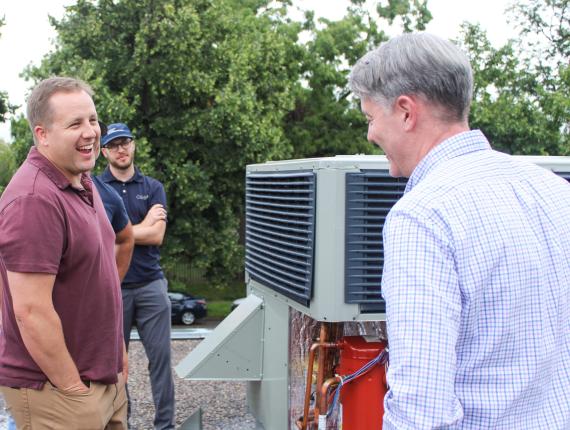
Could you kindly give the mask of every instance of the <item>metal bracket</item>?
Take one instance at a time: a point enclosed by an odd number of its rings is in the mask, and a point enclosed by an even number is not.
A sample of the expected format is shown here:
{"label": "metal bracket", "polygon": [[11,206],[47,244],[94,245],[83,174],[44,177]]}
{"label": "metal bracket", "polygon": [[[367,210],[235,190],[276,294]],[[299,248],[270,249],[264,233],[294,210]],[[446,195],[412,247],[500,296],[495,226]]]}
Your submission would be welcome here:
{"label": "metal bracket", "polygon": [[263,300],[256,295],[250,294],[240,305],[217,326],[215,330],[211,333],[174,368],[179,377],[194,380],[223,380],[246,381],[258,381],[262,379],[263,331],[264,321]]}
{"label": "metal bracket", "polygon": [[192,415],[183,422],[179,429],[180,430],[202,430],[202,412],[201,408],[198,408]]}

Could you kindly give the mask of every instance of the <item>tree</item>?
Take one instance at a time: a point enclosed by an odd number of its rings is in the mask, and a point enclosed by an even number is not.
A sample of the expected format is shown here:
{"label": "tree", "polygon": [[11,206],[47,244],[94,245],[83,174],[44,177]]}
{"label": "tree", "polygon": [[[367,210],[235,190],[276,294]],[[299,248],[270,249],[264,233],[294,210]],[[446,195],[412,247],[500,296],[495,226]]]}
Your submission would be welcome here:
{"label": "tree", "polygon": [[295,107],[285,118],[285,132],[294,149],[294,158],[307,157],[330,156],[337,154],[380,153],[379,149],[366,141],[366,122],[347,86],[347,77],[352,67],[359,58],[388,38],[388,31],[394,24],[400,24],[405,31],[422,30],[431,19],[425,1],[413,0],[390,0],[386,6],[378,3],[375,14],[368,9],[365,1],[353,0],[344,18],[338,21],[331,21],[324,19],[316,20],[312,11],[306,14],[303,29],[311,34],[305,45],[300,61],[302,65],[301,78],[295,90]]}
{"label": "tree", "polygon": [[[9,114],[14,112],[15,106],[9,104],[8,99],[8,94],[4,91],[0,91],[0,123],[6,121]],[[5,21],[3,17],[0,20],[0,28],[5,25]],[[1,37],[1,32],[0,35]]]}
{"label": "tree", "polygon": [[481,128],[490,139],[495,148],[506,152],[520,154],[563,155],[570,154],[570,73],[569,64],[570,4],[568,0],[526,0],[516,4],[511,10],[512,18],[521,30],[519,42],[512,41],[499,48],[494,48],[483,31],[476,25],[465,24],[463,28],[463,44],[470,57],[475,75],[474,99],[470,117],[472,127]]}
{"label": "tree", "polygon": [[15,158],[10,145],[0,139],[0,195],[2,194],[6,186],[9,182],[12,176],[16,169],[16,165]]}
{"label": "tree", "polygon": [[563,123],[563,138],[567,147],[570,145],[570,22],[570,0],[524,0],[514,4],[511,9],[512,20],[517,24],[521,34],[520,49],[524,55],[528,67],[535,71],[546,90],[546,103],[550,108],[551,113],[554,118],[561,117]]}
{"label": "tree", "polygon": [[[56,50],[45,58],[40,67],[28,69],[27,75],[33,82],[53,74],[77,76],[92,84],[100,118],[106,122],[127,122],[137,137],[137,164],[165,184],[169,203],[169,229],[165,250],[170,259],[191,260],[195,266],[205,268],[213,281],[241,273],[243,253],[238,238],[243,216],[244,171],[247,164],[285,158],[372,151],[372,145],[365,142],[365,122],[356,104],[348,96],[346,77],[350,66],[371,47],[387,37],[359,0],[354,0],[346,18],[338,22],[321,21],[317,23],[309,12],[305,23],[293,22],[287,16],[288,0],[102,0],[98,2],[79,0],[60,21],[51,20],[58,34]],[[402,25],[411,28],[426,21],[425,0],[391,0],[387,9],[380,11],[392,22],[405,13],[414,15]],[[20,118],[13,123],[18,158],[24,157],[31,142],[31,135]],[[300,42],[301,31],[310,33],[309,42]]]}
{"label": "tree", "polygon": [[[282,8],[261,10],[267,2],[241,2],[237,0],[102,0],[97,3],[80,0],[70,7],[61,21],[52,20],[58,35],[57,49],[43,60],[41,66],[27,70],[28,77],[35,81],[53,74],[77,76],[89,82],[95,89],[95,100],[101,119],[106,122],[126,122],[131,126],[137,140],[137,162],[145,172],[165,183],[169,204],[169,227],[165,252],[171,259],[184,259],[204,268],[215,282],[242,272],[242,250],[238,240],[243,208],[244,165],[290,156],[292,150],[283,137],[282,118],[293,106],[292,86],[297,79],[298,72],[294,62],[296,27],[281,20]],[[19,155],[29,146],[30,137],[24,127],[15,127]]]}
{"label": "tree", "polygon": [[511,42],[500,48],[494,48],[490,43],[485,33],[476,25],[466,24],[463,28],[463,44],[469,56],[474,72],[474,94],[470,117],[470,127],[482,129],[495,149],[509,153],[518,154],[558,155],[568,153],[567,145],[561,131],[564,118],[558,108],[554,107],[553,101],[560,95],[557,88],[550,89],[540,80],[540,75],[529,69]]}
{"label": "tree", "polygon": [[568,65],[568,58],[570,58],[570,0],[523,0],[513,4],[510,10],[512,20],[520,30],[521,40],[524,44],[526,53],[543,54],[534,58],[537,64],[558,66],[563,65]]}

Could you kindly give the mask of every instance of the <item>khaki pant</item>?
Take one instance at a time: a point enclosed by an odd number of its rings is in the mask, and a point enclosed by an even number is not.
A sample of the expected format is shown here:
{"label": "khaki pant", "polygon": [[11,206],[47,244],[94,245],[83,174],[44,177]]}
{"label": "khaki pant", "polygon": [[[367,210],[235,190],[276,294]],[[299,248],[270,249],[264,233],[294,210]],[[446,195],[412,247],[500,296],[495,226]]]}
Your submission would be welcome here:
{"label": "khaki pant", "polygon": [[127,402],[123,375],[119,373],[119,379],[117,384],[107,385],[91,382],[88,393],[80,394],[69,394],[61,391],[48,382],[44,386],[42,390],[23,388],[18,389],[0,386],[0,391],[4,396],[8,411],[15,420],[18,430],[39,430],[43,429],[64,430],[127,430]]}

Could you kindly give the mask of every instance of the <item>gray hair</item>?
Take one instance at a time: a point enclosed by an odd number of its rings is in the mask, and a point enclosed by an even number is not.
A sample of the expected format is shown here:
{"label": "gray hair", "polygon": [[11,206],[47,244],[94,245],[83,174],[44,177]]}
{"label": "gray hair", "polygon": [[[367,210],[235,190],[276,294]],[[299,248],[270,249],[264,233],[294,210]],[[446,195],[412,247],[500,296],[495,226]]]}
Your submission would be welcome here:
{"label": "gray hair", "polygon": [[40,82],[34,87],[27,101],[27,118],[35,142],[36,138],[34,132],[35,126],[40,125],[47,127],[51,125],[53,112],[51,111],[49,103],[51,96],[59,92],[69,93],[73,92],[84,91],[93,98],[93,90],[88,84],[81,80],[67,77],[51,77]]}
{"label": "gray hair", "polygon": [[451,122],[467,120],[473,92],[473,73],[467,56],[455,45],[449,41],[427,33],[403,34],[386,42],[379,47],[363,56],[355,65],[349,77],[349,84],[353,93],[359,98],[370,98],[385,106],[391,106],[399,95],[422,95],[430,102],[442,107],[446,114],[446,120]]}

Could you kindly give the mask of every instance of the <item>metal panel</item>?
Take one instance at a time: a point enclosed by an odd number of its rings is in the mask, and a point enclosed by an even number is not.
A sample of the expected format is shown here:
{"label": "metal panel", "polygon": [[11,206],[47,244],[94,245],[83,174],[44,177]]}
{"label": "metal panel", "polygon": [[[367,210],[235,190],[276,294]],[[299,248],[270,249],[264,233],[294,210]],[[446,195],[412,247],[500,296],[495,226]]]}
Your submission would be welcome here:
{"label": "metal panel", "polygon": [[246,271],[251,278],[307,307],[312,297],[314,245],[316,185],[315,174],[311,171],[296,171],[292,172],[249,172],[246,177]]}
{"label": "metal panel", "polygon": [[194,413],[183,422],[179,429],[180,430],[203,430],[202,423],[202,409],[198,408]]}
{"label": "metal panel", "polygon": [[288,358],[289,318],[289,306],[281,300],[273,293],[266,294],[263,290],[259,290],[249,285],[248,289],[250,293],[262,297],[264,301],[263,362],[263,378],[259,381],[248,381],[247,386],[247,399],[249,408],[252,413],[267,430],[279,429],[288,429],[293,428],[288,425],[289,397],[289,386],[288,382],[289,368]]}
{"label": "metal panel", "polygon": [[385,304],[381,296],[381,278],[383,266],[383,252],[382,231],[388,212],[403,194],[406,183],[406,179],[390,177],[388,170],[364,170],[359,173],[346,173],[346,205],[345,292],[345,303],[359,304],[361,313],[385,313]]}
{"label": "metal panel", "polygon": [[570,172],[558,172],[554,171],[554,173],[558,175],[564,179],[568,182],[570,183]]}
{"label": "metal panel", "polygon": [[235,380],[248,381],[261,380],[262,376],[263,336],[264,323],[263,300],[255,295],[249,295],[240,305],[217,326],[215,330],[200,343],[176,366],[175,370],[179,377],[195,380]]}

